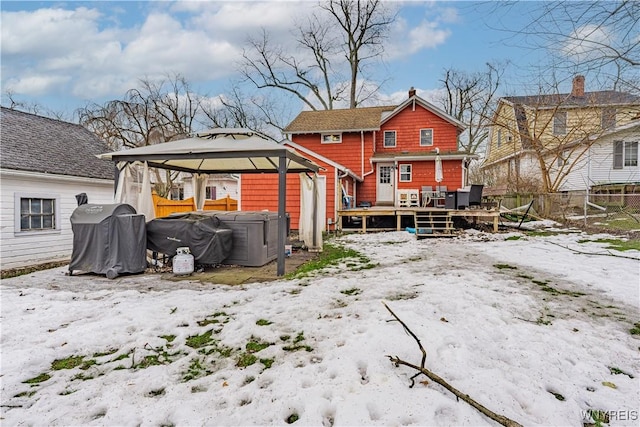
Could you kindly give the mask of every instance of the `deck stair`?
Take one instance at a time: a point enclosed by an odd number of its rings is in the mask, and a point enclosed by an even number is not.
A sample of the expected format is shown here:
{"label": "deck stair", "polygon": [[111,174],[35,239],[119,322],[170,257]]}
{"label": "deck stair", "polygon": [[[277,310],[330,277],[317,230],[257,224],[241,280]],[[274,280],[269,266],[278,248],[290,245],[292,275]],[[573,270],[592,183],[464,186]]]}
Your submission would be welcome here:
{"label": "deck stair", "polygon": [[453,236],[454,232],[453,221],[450,212],[444,210],[440,211],[426,211],[424,212],[416,211],[414,215],[415,232],[418,239],[429,237]]}

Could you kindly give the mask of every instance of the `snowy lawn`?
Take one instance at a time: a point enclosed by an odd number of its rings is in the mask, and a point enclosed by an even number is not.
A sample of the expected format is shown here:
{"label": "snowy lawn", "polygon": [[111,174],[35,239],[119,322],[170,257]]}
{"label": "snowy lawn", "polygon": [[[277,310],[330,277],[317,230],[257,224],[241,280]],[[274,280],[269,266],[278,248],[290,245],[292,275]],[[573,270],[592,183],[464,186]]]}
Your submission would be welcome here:
{"label": "snowy lawn", "polygon": [[[496,424],[428,378],[419,375],[413,388],[408,387],[416,371],[390,363],[389,355],[420,365],[421,353],[417,344],[383,306],[383,300],[420,339],[428,354],[425,367],[490,409],[525,425],[583,426],[586,411],[605,411],[611,425],[638,425],[640,394],[640,336],[639,309],[640,251],[611,251],[595,237],[577,233],[530,237],[521,233],[489,234],[470,231],[458,238],[417,240],[407,232],[341,236],[337,241],[368,256],[369,263],[355,259],[311,277],[239,286],[163,281],[156,275],[137,275],[110,280],[95,275],[65,277],[65,267],[1,281],[1,424],[6,425],[311,425],[315,426],[392,425],[492,425]],[[615,253],[627,258],[576,253]]]}

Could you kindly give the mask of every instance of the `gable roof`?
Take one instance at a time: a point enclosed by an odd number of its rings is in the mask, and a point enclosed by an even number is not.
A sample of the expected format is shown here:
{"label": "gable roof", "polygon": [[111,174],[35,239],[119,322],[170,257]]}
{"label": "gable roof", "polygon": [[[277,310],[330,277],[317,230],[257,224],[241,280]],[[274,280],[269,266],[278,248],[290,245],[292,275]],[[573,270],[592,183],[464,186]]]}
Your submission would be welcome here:
{"label": "gable roof", "polygon": [[285,133],[295,134],[308,133],[323,133],[353,131],[368,131],[379,130],[382,120],[382,114],[388,111],[392,111],[397,107],[393,106],[382,106],[378,107],[367,107],[351,109],[318,110],[314,111],[302,111],[284,130]]}
{"label": "gable roof", "polygon": [[412,95],[406,100],[389,113],[384,115],[384,117],[381,123],[382,124],[389,120],[407,107],[411,105],[415,106],[417,104],[448,122],[456,126],[458,129],[462,130],[466,129],[466,125],[444,111],[432,104],[416,95]]}
{"label": "gable roof", "polygon": [[521,96],[513,96],[501,98],[512,104],[520,104],[535,107],[552,107],[559,106],[576,108],[581,107],[595,106],[636,105],[640,104],[640,97],[629,93],[609,90],[611,91],[584,92],[584,96],[575,96],[570,93],[541,95]]}
{"label": "gable roof", "polygon": [[466,128],[464,124],[434,105],[414,94],[402,103],[396,106],[365,107],[361,108],[307,111],[303,111],[284,129],[285,133],[294,134],[344,132],[369,131],[379,130],[383,124],[409,106],[419,105],[462,130]]}
{"label": "gable roof", "polygon": [[107,151],[107,145],[95,135],[80,125],[53,119],[3,107],[0,109],[0,147],[1,151],[0,162],[0,167],[7,169],[110,180],[114,179],[114,168],[111,162],[100,160],[95,156]]}

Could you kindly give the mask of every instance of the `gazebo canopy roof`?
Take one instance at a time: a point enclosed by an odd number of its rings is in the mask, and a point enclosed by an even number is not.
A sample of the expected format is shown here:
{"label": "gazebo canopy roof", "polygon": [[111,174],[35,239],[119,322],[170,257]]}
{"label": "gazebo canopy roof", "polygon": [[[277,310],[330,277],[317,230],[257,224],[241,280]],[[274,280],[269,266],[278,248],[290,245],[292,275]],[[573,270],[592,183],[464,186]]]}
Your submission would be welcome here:
{"label": "gazebo canopy roof", "polygon": [[98,155],[98,158],[122,162],[146,161],[150,167],[154,167],[194,173],[277,173],[279,169],[279,158],[286,158],[286,173],[307,172],[317,172],[321,167],[289,148],[264,135],[247,129],[215,129],[199,133],[195,137],[114,152]]}

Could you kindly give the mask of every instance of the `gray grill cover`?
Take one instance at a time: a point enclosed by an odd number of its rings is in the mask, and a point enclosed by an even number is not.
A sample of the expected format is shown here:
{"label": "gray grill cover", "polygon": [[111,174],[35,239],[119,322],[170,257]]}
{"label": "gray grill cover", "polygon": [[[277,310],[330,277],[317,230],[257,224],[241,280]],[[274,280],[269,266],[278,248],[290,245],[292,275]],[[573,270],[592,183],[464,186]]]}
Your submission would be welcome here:
{"label": "gray grill cover", "polygon": [[190,212],[174,214],[169,216],[152,220],[147,224],[147,249],[171,256],[176,254],[177,247],[189,247],[195,261],[200,264],[213,265],[220,264],[230,253],[233,246],[232,229],[221,227],[218,219],[212,216]]}
{"label": "gray grill cover", "polygon": [[137,273],[144,272],[146,268],[146,232],[144,215],[138,215],[133,207],[127,204],[84,204],[77,207],[72,214],[70,220],[73,233],[73,246],[71,260],[69,267],[70,274],[75,270],[107,275],[111,279],[122,273]]}

